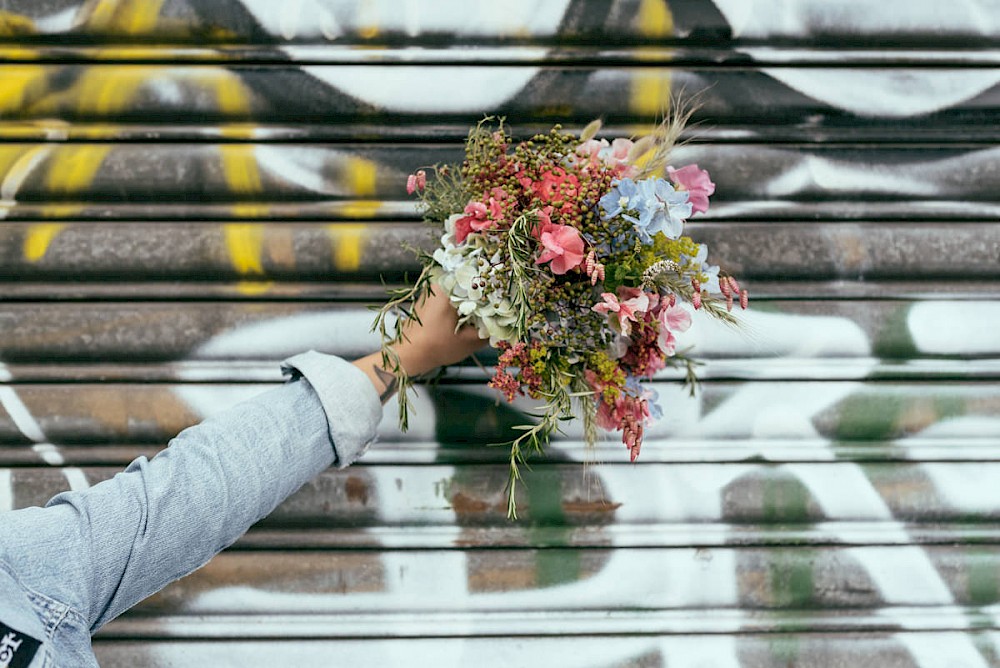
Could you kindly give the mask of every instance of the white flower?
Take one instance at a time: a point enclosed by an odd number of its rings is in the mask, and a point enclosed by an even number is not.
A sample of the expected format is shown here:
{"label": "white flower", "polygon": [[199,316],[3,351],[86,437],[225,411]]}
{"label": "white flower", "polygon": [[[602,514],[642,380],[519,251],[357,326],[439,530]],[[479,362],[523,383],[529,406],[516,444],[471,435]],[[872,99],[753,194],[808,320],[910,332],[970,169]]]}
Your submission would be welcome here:
{"label": "white flower", "polygon": [[511,341],[515,336],[517,313],[499,286],[503,285],[506,272],[502,263],[502,254],[498,251],[488,260],[483,256],[484,248],[471,236],[468,242],[456,247],[453,242],[454,215],[446,223],[447,232],[442,238],[442,246],[434,251],[433,256],[436,264],[431,273],[431,278],[446,291],[460,316],[459,321],[475,326],[483,338],[488,337],[494,346],[500,341]]}

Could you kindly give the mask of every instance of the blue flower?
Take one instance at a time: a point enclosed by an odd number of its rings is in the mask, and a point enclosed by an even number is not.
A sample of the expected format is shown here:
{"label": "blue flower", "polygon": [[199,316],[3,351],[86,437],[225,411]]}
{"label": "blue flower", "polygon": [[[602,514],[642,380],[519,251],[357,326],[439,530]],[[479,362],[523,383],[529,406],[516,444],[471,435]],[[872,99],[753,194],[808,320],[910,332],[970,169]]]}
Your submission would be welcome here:
{"label": "blue flower", "polygon": [[693,265],[701,265],[698,271],[706,276],[707,280],[702,282],[702,289],[715,293],[720,292],[719,279],[720,266],[716,265],[711,265],[707,264],[708,250],[707,244],[699,244],[699,249],[697,255],[693,258],[686,256],[682,256],[682,261],[686,259],[691,260]]}
{"label": "blue flower", "polygon": [[692,204],[688,201],[689,193],[685,191],[676,191],[666,180],[658,178],[649,178],[638,182],[639,198],[638,206],[639,216],[636,226],[641,240],[647,244],[652,242],[652,235],[662,231],[668,238],[675,239],[682,234],[684,220],[692,215]]}
{"label": "blue flower", "polygon": [[[636,209],[639,195],[639,189],[636,183],[627,177],[613,183],[612,190],[600,199],[599,203],[604,212],[601,219],[608,220],[629,210]],[[637,221],[633,216],[624,215],[623,217],[633,222]]]}
{"label": "blue flower", "polygon": [[660,405],[658,392],[653,387],[646,387],[647,396],[646,396],[651,419],[658,421],[662,419],[663,415],[663,411]]}

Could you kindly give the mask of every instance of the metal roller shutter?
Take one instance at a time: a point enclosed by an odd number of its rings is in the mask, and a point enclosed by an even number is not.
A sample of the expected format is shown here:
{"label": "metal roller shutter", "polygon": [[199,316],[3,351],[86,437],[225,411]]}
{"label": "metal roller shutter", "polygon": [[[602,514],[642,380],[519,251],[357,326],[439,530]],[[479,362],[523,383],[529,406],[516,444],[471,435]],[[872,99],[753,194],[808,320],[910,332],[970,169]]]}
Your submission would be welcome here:
{"label": "metal roller shutter", "polygon": [[1000,222],[1000,4],[995,0],[857,2],[853,0],[545,0],[482,4],[463,0],[6,0],[0,14],[0,509],[40,504],[59,490],[92,486],[141,454],[153,454],[176,432],[278,381],[277,360],[310,347],[351,357],[374,348],[366,306],[416,266],[405,246],[433,244],[404,191],[404,176],[416,166],[455,159],[467,127],[487,113],[504,114],[520,133],[602,117],[610,134],[642,133],[674,93],[698,98],[698,125],[675,162],[699,162],[719,183],[712,210],[690,227],[753,291],[743,335],[700,324],[703,389],[691,399],[669,375],[657,384],[667,417],[653,428],[636,466],[609,442],[585,474],[579,434],[572,428],[530,472],[517,524],[504,518],[502,452],[484,447],[524,418],[525,405],[499,406],[475,367],[420,396],[412,431],[401,435],[387,418],[378,447],[353,469],[320,475],[209,566],[169,587],[99,633],[94,646],[104,667],[178,665],[904,667],[1000,666]]}

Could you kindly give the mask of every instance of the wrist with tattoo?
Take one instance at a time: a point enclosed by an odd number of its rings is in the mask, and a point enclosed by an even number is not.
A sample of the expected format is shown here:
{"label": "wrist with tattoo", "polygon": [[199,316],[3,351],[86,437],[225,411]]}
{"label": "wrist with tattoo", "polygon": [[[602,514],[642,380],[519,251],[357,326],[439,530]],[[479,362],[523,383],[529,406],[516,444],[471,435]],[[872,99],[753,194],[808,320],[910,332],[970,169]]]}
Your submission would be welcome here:
{"label": "wrist with tattoo", "polygon": [[[382,386],[379,395],[382,405],[386,403],[398,389],[398,380],[395,374],[382,368],[379,364],[374,363],[370,366],[372,372]],[[375,390],[379,390],[378,383]]]}
{"label": "wrist with tattoo", "polygon": [[[364,373],[372,384],[383,405],[398,391],[399,383],[396,374],[392,371],[392,367],[386,367],[381,352],[376,352],[356,360],[351,363]],[[419,368],[419,364],[407,359],[408,364],[401,360],[404,369],[408,371],[412,368]]]}

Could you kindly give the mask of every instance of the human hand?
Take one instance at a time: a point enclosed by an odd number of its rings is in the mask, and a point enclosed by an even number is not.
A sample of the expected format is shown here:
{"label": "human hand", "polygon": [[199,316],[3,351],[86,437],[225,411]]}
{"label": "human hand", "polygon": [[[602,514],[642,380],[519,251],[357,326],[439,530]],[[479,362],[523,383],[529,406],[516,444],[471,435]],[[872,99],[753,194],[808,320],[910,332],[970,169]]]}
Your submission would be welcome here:
{"label": "human hand", "polygon": [[[458,327],[458,315],[445,292],[433,285],[430,294],[414,308],[418,321],[411,319],[403,323],[403,340],[390,347],[397,356],[399,364],[408,376],[419,376],[442,366],[457,363],[484,346],[487,341],[479,337],[477,330],[469,325]],[[383,365],[382,352],[377,352],[353,362],[370,378],[384,403],[396,391],[396,378],[391,362],[389,366]]]}
{"label": "human hand", "polygon": [[414,320],[408,320],[403,326],[403,341],[393,346],[406,373],[411,376],[421,375],[441,366],[457,363],[483,347],[487,340],[480,338],[476,329],[467,325],[458,328],[458,314],[447,295],[437,286],[432,286],[430,295],[422,302],[416,306],[415,311],[419,324]]}

